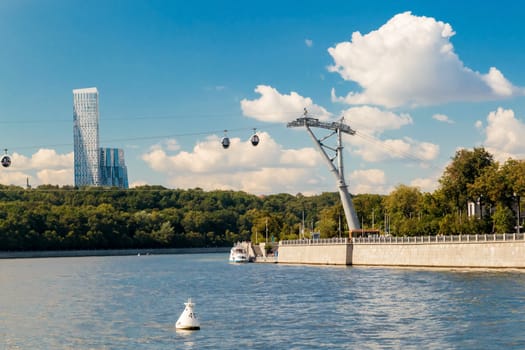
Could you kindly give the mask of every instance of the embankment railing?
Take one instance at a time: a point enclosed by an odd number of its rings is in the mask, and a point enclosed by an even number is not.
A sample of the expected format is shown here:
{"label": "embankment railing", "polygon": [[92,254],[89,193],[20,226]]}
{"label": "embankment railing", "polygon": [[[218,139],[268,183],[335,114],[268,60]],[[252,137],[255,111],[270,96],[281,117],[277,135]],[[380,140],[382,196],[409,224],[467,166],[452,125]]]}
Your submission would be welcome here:
{"label": "embankment railing", "polygon": [[353,238],[351,243],[358,244],[404,244],[411,243],[415,244],[442,243],[466,243],[489,242],[514,241],[525,240],[525,235],[521,233],[520,234],[514,233],[507,233],[505,234],[487,234],[465,235],[447,235],[425,236],[405,236],[401,237],[393,236],[383,236],[365,237]]}
{"label": "embankment railing", "polygon": [[487,234],[465,235],[447,235],[425,236],[378,236],[351,238],[344,238],[310,239],[288,240],[280,241],[278,245],[328,245],[347,244],[351,243],[356,244],[414,244],[445,243],[468,243],[491,242],[516,241],[521,241],[525,240],[525,234],[521,233],[508,233],[504,234]]}
{"label": "embankment railing", "polygon": [[349,238],[327,238],[325,239],[309,239],[287,240],[281,241],[280,240],[279,245],[326,245],[343,244],[347,244],[351,242]]}

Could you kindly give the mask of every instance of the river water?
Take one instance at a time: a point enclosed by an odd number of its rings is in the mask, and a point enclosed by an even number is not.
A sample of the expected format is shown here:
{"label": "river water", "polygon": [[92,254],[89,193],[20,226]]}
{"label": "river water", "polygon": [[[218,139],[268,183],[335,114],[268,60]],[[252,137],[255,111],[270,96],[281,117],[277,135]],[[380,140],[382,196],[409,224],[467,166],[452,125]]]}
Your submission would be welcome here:
{"label": "river water", "polygon": [[[228,254],[205,254],[0,260],[0,349],[327,349],[525,349],[525,273],[516,271],[470,270],[437,270],[351,267],[293,266],[270,264],[228,264]],[[174,326],[188,297],[192,297],[202,327],[200,331],[188,332],[175,331]]]}

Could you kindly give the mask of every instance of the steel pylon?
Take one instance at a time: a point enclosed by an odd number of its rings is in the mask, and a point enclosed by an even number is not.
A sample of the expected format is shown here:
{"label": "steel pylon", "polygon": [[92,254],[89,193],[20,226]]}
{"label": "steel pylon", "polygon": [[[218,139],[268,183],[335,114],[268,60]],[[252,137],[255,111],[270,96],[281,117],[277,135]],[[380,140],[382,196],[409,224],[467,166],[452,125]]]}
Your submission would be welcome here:
{"label": "steel pylon", "polygon": [[[355,135],[356,131],[344,123],[344,118],[337,122],[322,122],[315,118],[308,117],[306,107],[303,116],[287,124],[287,127],[305,127],[318,149],[327,163],[330,170],[335,176],[348,227],[350,231],[360,229],[360,224],[346,183],[344,177],[342,133],[351,135]],[[331,130],[331,134],[319,139],[315,135],[312,130],[313,127]],[[337,147],[333,148],[326,145],[322,142],[335,135],[337,136]],[[327,150],[335,153],[334,157],[329,157]],[[337,158],[337,164],[333,163]]]}

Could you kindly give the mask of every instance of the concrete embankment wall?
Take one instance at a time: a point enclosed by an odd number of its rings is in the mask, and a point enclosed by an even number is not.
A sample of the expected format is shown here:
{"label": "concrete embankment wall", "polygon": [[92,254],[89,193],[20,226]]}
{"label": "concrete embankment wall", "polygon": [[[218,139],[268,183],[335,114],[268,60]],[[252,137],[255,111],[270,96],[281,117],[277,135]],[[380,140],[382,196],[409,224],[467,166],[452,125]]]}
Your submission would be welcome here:
{"label": "concrete embankment wall", "polygon": [[335,242],[324,240],[311,240],[302,242],[298,244],[280,244],[278,251],[278,263],[297,264],[311,264],[334,265],[350,265],[349,261],[351,260],[351,248],[348,243],[348,240],[343,240]]}
{"label": "concrete embankment wall", "polygon": [[357,265],[400,266],[447,267],[482,268],[525,268],[525,241],[516,241],[514,242],[490,242],[468,243],[449,243],[437,244],[433,243],[405,244],[363,244],[353,245],[353,252],[350,264]]}
{"label": "concrete embankment wall", "polygon": [[278,263],[303,264],[350,265],[385,266],[428,267],[490,268],[525,268],[525,236],[517,239],[515,235],[501,236],[490,235],[490,240],[485,236],[448,237],[449,241],[441,241],[437,238],[412,238],[407,241],[403,239],[394,242],[383,239],[378,241],[370,240],[357,240],[341,243],[340,239],[333,243],[329,240],[309,241],[294,241],[280,242]]}

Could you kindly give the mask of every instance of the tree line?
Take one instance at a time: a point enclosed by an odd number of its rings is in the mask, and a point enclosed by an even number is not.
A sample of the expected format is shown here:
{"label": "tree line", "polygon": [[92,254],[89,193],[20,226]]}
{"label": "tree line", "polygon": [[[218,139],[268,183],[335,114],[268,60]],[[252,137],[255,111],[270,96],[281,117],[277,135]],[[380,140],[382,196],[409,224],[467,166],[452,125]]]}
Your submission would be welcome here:
{"label": "tree line", "polygon": [[299,195],[278,194],[262,197],[238,191],[204,191],[200,189],[169,189],[159,186],[143,186],[127,190],[115,188],[80,188],[45,185],[30,190],[19,187],[0,185],[0,250],[128,249],[133,248],[204,247],[231,246],[235,241],[254,239],[276,241],[294,231],[305,212],[306,221],[318,222],[317,214],[324,208],[338,205],[339,199],[336,193],[326,193],[311,197]]}
{"label": "tree line", "polygon": [[[143,186],[127,190],[115,188],[80,188],[45,185],[32,189],[0,185],[0,250],[108,249],[229,246],[239,240],[250,240],[254,242],[272,242],[284,239],[308,238],[313,231],[320,232],[321,237],[348,236],[343,210],[337,193],[324,193],[312,196],[281,194],[258,196],[238,191],[204,191],[200,189],[168,189],[161,186]],[[521,197],[525,192],[525,162],[510,159],[502,164],[494,161],[493,156],[483,148],[457,151],[439,180],[439,186],[433,193],[423,192],[414,186],[400,185],[387,195],[363,194],[353,196],[356,212],[364,228],[377,229],[383,234],[403,236],[410,235],[465,234],[514,232],[518,223]],[[470,204],[472,210],[470,217],[467,210]]]}

